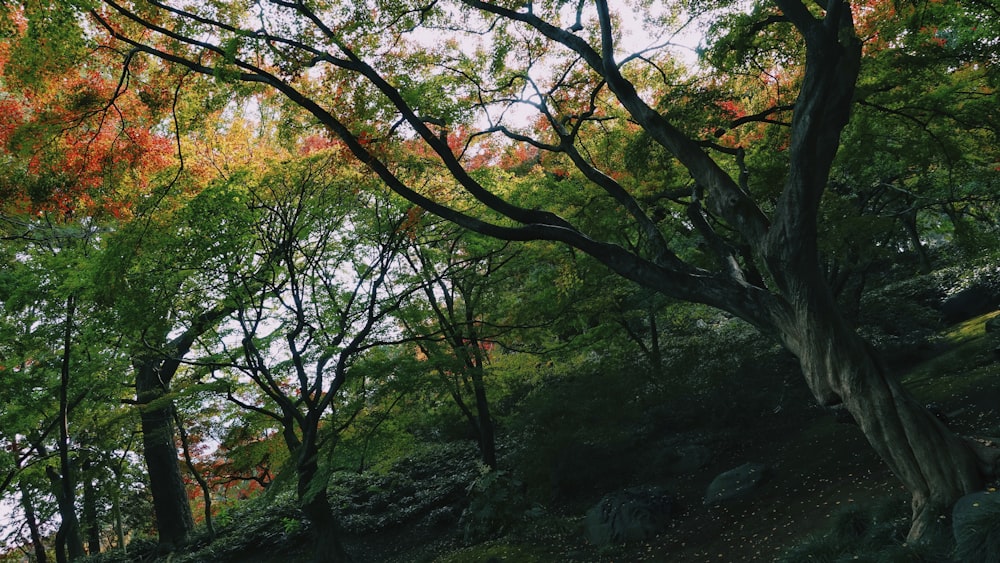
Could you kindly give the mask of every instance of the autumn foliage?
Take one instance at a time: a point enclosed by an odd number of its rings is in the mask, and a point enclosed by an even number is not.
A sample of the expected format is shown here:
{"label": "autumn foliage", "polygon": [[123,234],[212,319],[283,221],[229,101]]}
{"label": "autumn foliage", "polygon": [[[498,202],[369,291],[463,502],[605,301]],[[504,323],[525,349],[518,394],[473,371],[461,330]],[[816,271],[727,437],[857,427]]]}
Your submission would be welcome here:
{"label": "autumn foliage", "polygon": [[[43,74],[37,80],[21,81],[10,67],[14,42],[4,42],[0,47],[0,91],[0,156],[8,170],[0,185],[3,212],[8,213],[54,213],[61,217],[110,215],[116,218],[129,217],[134,196],[148,191],[151,175],[171,164],[173,149],[171,138],[152,130],[159,118],[141,94],[131,88],[132,74],[115,76],[108,70],[121,63],[116,53],[98,44],[87,64]],[[141,65],[132,65],[132,73],[143,70]]]}

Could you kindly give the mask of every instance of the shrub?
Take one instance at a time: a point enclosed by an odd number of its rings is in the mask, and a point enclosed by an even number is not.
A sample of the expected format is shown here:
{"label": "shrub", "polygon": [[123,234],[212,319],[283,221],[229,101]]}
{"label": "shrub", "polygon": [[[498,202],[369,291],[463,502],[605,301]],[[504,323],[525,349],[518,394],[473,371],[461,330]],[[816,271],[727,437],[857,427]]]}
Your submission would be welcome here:
{"label": "shrub", "polygon": [[529,504],[526,497],[524,484],[505,470],[485,470],[469,489],[470,493],[470,501],[460,520],[460,525],[463,531],[464,539],[467,543],[476,543],[510,531],[523,521],[529,512]]}

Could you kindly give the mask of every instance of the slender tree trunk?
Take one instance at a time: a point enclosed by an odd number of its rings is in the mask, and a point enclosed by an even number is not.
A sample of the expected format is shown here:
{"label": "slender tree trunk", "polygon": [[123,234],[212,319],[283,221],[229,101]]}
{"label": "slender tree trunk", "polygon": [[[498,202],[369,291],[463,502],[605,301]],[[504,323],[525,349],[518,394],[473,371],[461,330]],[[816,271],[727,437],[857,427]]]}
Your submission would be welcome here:
{"label": "slender tree trunk", "polygon": [[470,375],[476,402],[476,409],[475,426],[481,455],[484,463],[489,467],[495,470],[498,466],[496,451],[496,444],[494,424],[489,407],[488,399],[483,378],[483,369],[481,365],[477,365],[470,368]]}
{"label": "slender tree trunk", "polygon": [[648,324],[650,332],[649,359],[651,365],[654,371],[654,375],[659,378],[663,373],[663,355],[661,349],[659,330],[657,319],[657,310],[651,301],[650,305],[647,311]]}
{"label": "slender tree trunk", "polygon": [[28,526],[32,543],[36,563],[47,563],[47,553],[39,526],[36,513],[31,498],[30,491],[24,483],[20,483],[21,503],[24,510],[26,522]]}
{"label": "slender tree trunk", "polygon": [[185,463],[190,473],[196,480],[202,492],[204,504],[204,513],[205,523],[210,538],[214,538],[216,534],[212,516],[212,500],[211,490],[207,481],[199,471],[194,461],[190,451],[188,436],[181,420],[176,411],[174,413],[174,419],[181,441]]}
{"label": "slender tree trunk", "polygon": [[50,478],[59,490],[57,496],[61,520],[60,531],[68,552],[69,560],[75,560],[86,555],[80,533],[80,527],[76,512],[75,502],[76,496],[74,472],[70,458],[69,429],[69,392],[73,326],[75,310],[75,299],[72,295],[67,298],[65,324],[63,338],[63,353],[61,363],[59,398],[59,435],[57,443],[61,475],[50,474]]}
{"label": "slender tree trunk", "polygon": [[46,473],[50,481],[57,503],[59,515],[62,520],[55,537],[56,543],[56,555],[58,563],[63,563],[77,559],[85,555],[82,541],[79,531],[80,527],[75,510],[75,495],[71,497],[66,497],[66,478],[51,466],[46,468]]}
{"label": "slender tree trunk", "polygon": [[915,209],[900,217],[911,243],[918,257],[920,270],[923,273],[929,273],[932,269],[932,265],[928,254],[927,249],[921,240],[917,224],[917,214]]}
{"label": "slender tree trunk", "polygon": [[169,548],[176,548],[184,545],[195,527],[185,485],[181,473],[173,426],[173,404],[164,398],[167,389],[166,382],[160,382],[158,362],[147,358],[136,362],[137,401],[140,409],[144,456],[146,462],[160,543]]}
{"label": "slender tree trunk", "polygon": [[100,524],[98,516],[97,497],[98,494],[94,486],[93,478],[88,474],[90,469],[89,462],[85,462],[82,469],[83,483],[83,508],[84,528],[87,544],[87,550],[89,555],[94,555],[101,552]]}
{"label": "slender tree trunk", "polygon": [[121,503],[121,484],[120,471],[115,470],[115,486],[112,492],[112,514],[114,530],[116,538],[116,547],[127,554],[127,547],[125,535]]}

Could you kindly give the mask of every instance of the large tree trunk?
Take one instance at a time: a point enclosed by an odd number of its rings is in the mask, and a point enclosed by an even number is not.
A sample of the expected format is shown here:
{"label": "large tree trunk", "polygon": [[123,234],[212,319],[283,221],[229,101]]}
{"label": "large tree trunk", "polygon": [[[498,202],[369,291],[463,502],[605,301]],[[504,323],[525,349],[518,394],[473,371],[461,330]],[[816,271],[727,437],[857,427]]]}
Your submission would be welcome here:
{"label": "large tree trunk", "polygon": [[185,485],[181,473],[173,426],[173,404],[163,398],[166,392],[166,385],[158,376],[158,362],[150,359],[136,361],[136,378],[137,398],[140,408],[144,455],[146,462],[160,543],[169,548],[176,548],[185,544],[194,527],[194,523]]}
{"label": "large tree trunk", "polygon": [[871,346],[847,326],[835,308],[822,280],[814,280],[808,293],[812,298],[803,298],[791,303],[791,311],[778,326],[779,339],[798,357],[807,383],[819,403],[828,406],[842,404],[857,422],[868,441],[912,495],[912,524],[907,541],[918,541],[932,524],[948,514],[948,510],[958,498],[983,486],[984,476],[980,461],[970,444],[949,430],[917,401],[886,369]]}

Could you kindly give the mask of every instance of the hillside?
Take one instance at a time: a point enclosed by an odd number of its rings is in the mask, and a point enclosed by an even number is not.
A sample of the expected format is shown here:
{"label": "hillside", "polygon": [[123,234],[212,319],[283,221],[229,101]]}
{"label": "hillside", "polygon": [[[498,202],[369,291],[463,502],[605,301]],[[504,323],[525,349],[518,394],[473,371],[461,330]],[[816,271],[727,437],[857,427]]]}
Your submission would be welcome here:
{"label": "hillside", "polygon": [[[412,562],[509,561],[513,562],[714,561],[952,561],[947,524],[937,542],[915,549],[902,543],[908,524],[908,495],[874,454],[855,425],[814,405],[804,385],[794,377],[795,364],[780,351],[767,349],[766,361],[747,368],[738,380],[716,386],[693,402],[689,396],[670,397],[668,390],[651,388],[642,397],[622,392],[633,384],[623,372],[611,388],[604,372],[540,384],[504,417],[504,425],[511,433],[503,443],[502,466],[509,469],[485,484],[476,466],[474,444],[459,442],[427,446],[383,472],[336,476],[331,492],[341,508],[350,551],[357,561]],[[920,359],[906,370],[904,382],[923,400],[950,414],[947,425],[964,435],[1000,436],[997,335],[985,333],[984,323],[998,314],[994,312],[951,327],[926,339]],[[169,561],[264,562],[307,560],[306,528],[289,495],[275,495],[231,509],[215,542],[204,540],[185,555],[175,554]],[[590,545],[584,537],[585,512],[606,493],[635,485],[660,486],[674,495],[673,515],[660,534],[642,541],[599,547]],[[751,461],[769,465],[771,477],[751,495],[709,507],[703,501],[706,488],[717,474]],[[91,561],[168,560],[143,553],[142,542],[133,545],[129,555],[108,553]],[[678,466],[679,446],[695,444],[711,455]]]}

